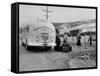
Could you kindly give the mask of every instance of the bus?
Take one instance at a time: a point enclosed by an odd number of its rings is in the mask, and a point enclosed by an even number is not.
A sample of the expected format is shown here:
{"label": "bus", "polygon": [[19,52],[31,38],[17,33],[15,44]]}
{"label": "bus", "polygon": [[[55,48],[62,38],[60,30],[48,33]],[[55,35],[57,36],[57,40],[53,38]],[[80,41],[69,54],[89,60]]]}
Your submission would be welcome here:
{"label": "bus", "polygon": [[26,49],[29,50],[30,47],[33,47],[35,49],[51,49],[52,46],[56,46],[55,40],[56,38],[56,31],[54,25],[46,21],[41,22],[40,20],[39,22],[35,22],[29,25],[26,25],[22,30],[22,44],[25,44]]}

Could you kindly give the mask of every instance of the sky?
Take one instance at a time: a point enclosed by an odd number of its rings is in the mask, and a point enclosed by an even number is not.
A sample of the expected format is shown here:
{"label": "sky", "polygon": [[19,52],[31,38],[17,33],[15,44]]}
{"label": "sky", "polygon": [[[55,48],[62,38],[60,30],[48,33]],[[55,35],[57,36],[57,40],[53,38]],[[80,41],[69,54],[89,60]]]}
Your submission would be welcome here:
{"label": "sky", "polygon": [[[56,23],[62,22],[60,23],[65,22],[71,22],[83,20],[94,19],[96,19],[96,10],[94,9],[78,8],[70,7],[60,7],[52,6],[48,6],[48,9],[51,11],[53,11],[49,13],[50,16],[48,20],[51,22],[58,22]],[[46,6],[42,6],[32,5],[20,5],[19,8],[19,22],[21,27],[22,25],[28,23],[32,23],[32,22],[37,20],[40,19],[46,19],[44,15],[46,14],[46,13],[42,11],[46,9]]]}

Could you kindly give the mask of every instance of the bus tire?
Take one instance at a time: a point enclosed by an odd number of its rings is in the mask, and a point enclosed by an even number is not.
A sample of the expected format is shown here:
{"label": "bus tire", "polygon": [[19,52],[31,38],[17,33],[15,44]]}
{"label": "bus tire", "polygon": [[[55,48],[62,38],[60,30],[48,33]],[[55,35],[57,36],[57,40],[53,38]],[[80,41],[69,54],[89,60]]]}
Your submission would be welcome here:
{"label": "bus tire", "polygon": [[23,47],[24,46],[25,48],[26,45],[24,41],[23,40],[22,38],[21,42]]}
{"label": "bus tire", "polygon": [[51,47],[46,47],[46,50],[51,50]]}
{"label": "bus tire", "polygon": [[25,46],[25,44],[26,43],[22,42],[22,46]]}
{"label": "bus tire", "polygon": [[30,50],[30,46],[28,44],[26,39],[26,48],[28,52]]}

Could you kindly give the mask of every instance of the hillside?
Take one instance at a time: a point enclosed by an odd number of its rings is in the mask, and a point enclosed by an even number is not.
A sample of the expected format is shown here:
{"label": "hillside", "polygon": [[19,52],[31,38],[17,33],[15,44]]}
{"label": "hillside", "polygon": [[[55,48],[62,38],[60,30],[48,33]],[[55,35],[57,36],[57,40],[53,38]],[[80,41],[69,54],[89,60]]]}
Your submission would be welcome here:
{"label": "hillside", "polygon": [[56,29],[62,26],[67,26],[70,25],[68,26],[73,27],[83,24],[93,23],[97,21],[94,19],[87,19],[89,20],[84,20],[72,22],[59,23],[52,23],[55,27]]}

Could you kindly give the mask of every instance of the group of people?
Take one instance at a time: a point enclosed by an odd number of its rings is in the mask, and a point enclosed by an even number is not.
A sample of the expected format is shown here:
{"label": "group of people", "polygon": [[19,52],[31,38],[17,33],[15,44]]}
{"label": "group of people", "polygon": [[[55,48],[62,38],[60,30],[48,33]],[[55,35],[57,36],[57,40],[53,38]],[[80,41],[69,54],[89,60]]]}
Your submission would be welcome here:
{"label": "group of people", "polygon": [[67,32],[66,34],[65,32],[63,37],[60,37],[59,33],[60,32],[56,30],[56,46],[62,46],[65,42],[67,45],[68,41],[68,37]]}
{"label": "group of people", "polygon": [[[77,36],[77,46],[81,46],[81,35],[79,33]],[[85,43],[89,41],[90,46],[92,46],[92,33],[91,35],[90,33],[89,38],[87,41],[85,38]],[[85,34],[85,36],[86,36],[86,35]]]}
{"label": "group of people", "polygon": [[64,34],[64,37],[61,38],[59,35],[59,33],[57,33],[56,36],[56,44],[57,46],[61,46],[63,43],[67,43],[68,38],[67,40],[68,37],[67,34]]}
{"label": "group of people", "polygon": [[56,36],[56,46],[53,48],[57,51],[70,52],[72,51],[72,47],[67,43],[67,38],[68,38],[67,34],[63,34],[65,35],[62,37],[60,37],[59,32],[60,31],[57,31]]}
{"label": "group of people", "polygon": [[[57,31],[56,36],[56,45],[59,46],[63,44],[64,43],[68,43],[68,37],[67,33],[64,33],[63,39],[61,39],[59,35],[59,31]],[[76,37],[77,41],[76,44],[77,46],[81,46],[82,43],[81,40],[82,39],[80,34],[81,33],[77,34],[77,39]],[[90,46],[92,46],[92,34],[90,34],[89,37],[90,38],[86,41],[89,41]],[[86,35],[85,34],[85,36],[86,36]]]}

